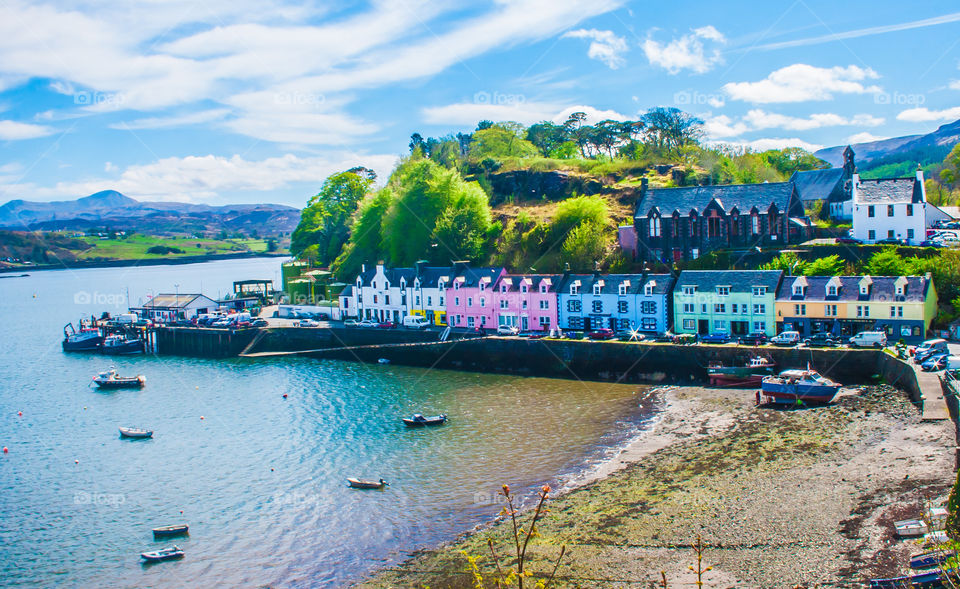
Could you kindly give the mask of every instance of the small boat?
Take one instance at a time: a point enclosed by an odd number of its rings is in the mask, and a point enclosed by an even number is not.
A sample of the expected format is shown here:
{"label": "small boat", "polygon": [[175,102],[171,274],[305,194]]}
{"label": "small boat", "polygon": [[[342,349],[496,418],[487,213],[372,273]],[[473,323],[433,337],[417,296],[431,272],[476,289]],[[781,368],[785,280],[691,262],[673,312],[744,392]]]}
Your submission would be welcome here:
{"label": "small boat", "polygon": [[901,589],[906,587],[930,589],[943,587],[943,578],[940,571],[930,571],[923,573],[893,578],[883,579],[873,579],[869,581],[869,585],[870,589]]}
{"label": "small boat", "polygon": [[950,540],[945,531],[939,530],[930,532],[923,535],[922,544],[925,546],[931,546],[944,544],[950,541]]}
{"label": "small boat", "polygon": [[143,340],[136,338],[128,338],[122,335],[109,335],[103,341],[100,348],[101,353],[109,355],[131,355],[144,353],[145,348]]}
{"label": "small boat", "polygon": [[773,375],[775,363],[767,357],[754,356],[742,365],[738,366],[724,366],[722,362],[711,362],[708,366],[708,373],[710,384],[717,386],[752,387],[760,385],[764,377]]}
{"label": "small boat", "polygon": [[107,389],[124,388],[142,388],[145,384],[145,377],[141,375],[134,377],[121,377],[113,367],[108,370],[100,373],[92,380],[98,387]]}
{"label": "small boat", "polygon": [[761,387],[762,396],[772,402],[781,404],[830,403],[840,390],[841,385],[824,377],[814,370],[808,369],[796,369],[782,371],[778,376],[770,376],[762,378]]}
{"label": "small boat", "polygon": [[409,427],[418,427],[440,425],[444,424],[447,420],[447,416],[443,414],[427,417],[419,413],[414,415],[410,418],[403,418],[404,424]]}
{"label": "small boat", "polygon": [[74,328],[72,323],[68,323],[63,327],[64,337],[62,344],[62,350],[69,352],[76,351],[80,352],[85,351],[97,351],[104,340],[103,334],[96,328],[82,328],[78,331]]}
{"label": "small boat", "polygon": [[141,553],[141,558],[149,562],[156,562],[183,558],[184,554],[183,550],[176,546],[171,546],[160,550]]}
{"label": "small boat", "polygon": [[188,533],[189,527],[187,524],[179,524],[175,525],[163,526],[151,529],[155,537],[166,537],[182,535]]}
{"label": "small boat", "polygon": [[122,437],[133,438],[151,438],[153,434],[153,431],[140,428],[130,427],[120,427],[119,431]]}
{"label": "small boat", "polygon": [[895,530],[898,537],[919,537],[928,533],[928,525],[922,520],[913,519],[911,520],[903,520],[894,522]]}
{"label": "small boat", "polygon": [[956,557],[956,553],[952,551],[934,551],[919,554],[912,556],[910,560],[910,569],[922,569],[940,565],[950,558]]}
{"label": "small boat", "polygon": [[378,361],[379,364],[389,364],[390,362],[390,360],[386,358],[379,358]]}
{"label": "small boat", "polygon": [[362,489],[382,489],[389,484],[384,479],[380,478],[379,481],[367,480],[352,478],[348,478],[347,480],[350,487]]}

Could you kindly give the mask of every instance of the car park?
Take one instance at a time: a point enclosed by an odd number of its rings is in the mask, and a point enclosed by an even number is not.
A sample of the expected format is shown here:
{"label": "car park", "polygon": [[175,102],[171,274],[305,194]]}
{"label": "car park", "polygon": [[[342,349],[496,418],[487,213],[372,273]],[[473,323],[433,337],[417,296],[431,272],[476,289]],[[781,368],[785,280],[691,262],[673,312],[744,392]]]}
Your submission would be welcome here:
{"label": "car park", "polygon": [[320,323],[312,319],[302,319],[295,324],[295,326],[300,327],[319,327]]}
{"label": "car park", "polygon": [[779,346],[794,346],[800,343],[801,339],[799,332],[795,331],[784,331],[770,339],[770,343]]}
{"label": "car park", "polygon": [[755,332],[740,337],[739,340],[740,344],[745,345],[758,346],[768,344],[768,338],[766,334],[762,332]]}
{"label": "car park", "polygon": [[863,244],[862,240],[853,237],[849,235],[844,236],[838,237],[835,240],[837,244]]}
{"label": "car park", "polygon": [[703,344],[725,344],[730,342],[731,338],[729,334],[725,332],[719,332],[711,334],[703,334],[699,336],[699,342]]}
{"label": "car park", "polygon": [[949,353],[948,343],[945,339],[939,338],[934,338],[936,339],[925,340],[921,344],[910,350],[910,352],[915,358],[922,356],[926,357],[932,352]]}
{"label": "car park", "polygon": [[808,347],[838,347],[842,345],[842,343],[840,339],[827,332],[822,332],[811,335],[810,337],[803,339],[803,344]]}

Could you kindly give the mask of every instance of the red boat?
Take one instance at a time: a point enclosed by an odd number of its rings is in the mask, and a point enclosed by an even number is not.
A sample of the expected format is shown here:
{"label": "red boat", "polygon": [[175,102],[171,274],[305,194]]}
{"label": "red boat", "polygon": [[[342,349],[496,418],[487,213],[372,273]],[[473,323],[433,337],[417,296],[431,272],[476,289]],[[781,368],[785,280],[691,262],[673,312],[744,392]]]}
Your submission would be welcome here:
{"label": "red boat", "polygon": [[750,358],[743,366],[725,366],[720,362],[711,362],[708,366],[708,374],[711,385],[733,387],[752,387],[759,386],[762,382],[763,378],[774,374],[775,363],[765,357],[756,356]]}

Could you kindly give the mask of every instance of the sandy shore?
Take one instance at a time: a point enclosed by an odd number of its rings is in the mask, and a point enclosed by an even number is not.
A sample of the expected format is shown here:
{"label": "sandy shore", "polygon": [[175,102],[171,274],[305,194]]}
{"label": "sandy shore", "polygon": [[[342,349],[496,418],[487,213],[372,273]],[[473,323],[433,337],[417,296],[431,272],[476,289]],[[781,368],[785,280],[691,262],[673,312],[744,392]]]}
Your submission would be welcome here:
{"label": "sandy shore", "polygon": [[[533,571],[548,570],[547,559],[555,558],[561,544],[568,550],[553,587],[649,587],[665,571],[670,587],[694,586],[688,567],[696,561],[691,546],[699,534],[707,546],[703,563],[714,568],[703,578],[709,587],[861,586],[865,578],[898,574],[917,545],[894,539],[891,522],[918,514],[924,500],[944,500],[954,479],[953,422],[923,422],[901,392],[882,385],[843,395],[830,407],[786,411],[753,405],[753,391],[691,387],[666,389],[663,393],[664,410],[656,425],[623,448],[618,455],[575,481],[583,485],[554,499],[535,543]],[[487,539],[492,539],[500,554],[507,554],[507,526],[495,524],[448,545],[416,555],[399,568],[383,572],[360,587],[472,587],[461,550],[479,557],[478,564],[493,587]]]}

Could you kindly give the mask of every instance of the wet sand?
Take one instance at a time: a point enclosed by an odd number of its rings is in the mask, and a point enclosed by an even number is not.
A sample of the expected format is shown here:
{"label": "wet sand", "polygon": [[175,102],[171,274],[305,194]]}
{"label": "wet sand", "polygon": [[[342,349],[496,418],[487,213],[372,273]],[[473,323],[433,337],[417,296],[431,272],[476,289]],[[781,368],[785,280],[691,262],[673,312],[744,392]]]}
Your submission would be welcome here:
{"label": "wet sand", "polygon": [[[584,474],[578,487],[551,500],[551,512],[538,528],[542,536],[531,544],[535,572],[549,571],[561,545],[567,545],[567,554],[551,587],[638,587],[659,583],[663,570],[671,587],[693,586],[695,579],[687,568],[697,560],[691,546],[700,534],[706,547],[703,565],[714,567],[703,578],[709,587],[862,586],[865,579],[901,573],[911,553],[920,551],[915,543],[894,539],[892,521],[918,515],[924,501],[944,501],[954,480],[954,437],[952,421],[923,422],[904,394],[885,385],[844,392],[832,406],[794,410],[755,406],[753,391],[691,387],[663,389],[664,410],[656,426],[629,443],[610,461]],[[400,568],[382,572],[359,587],[473,587],[462,550],[474,556],[488,583],[493,587],[493,567],[486,541],[492,539],[500,555],[508,554],[510,529],[499,522],[436,549],[416,554]]]}

